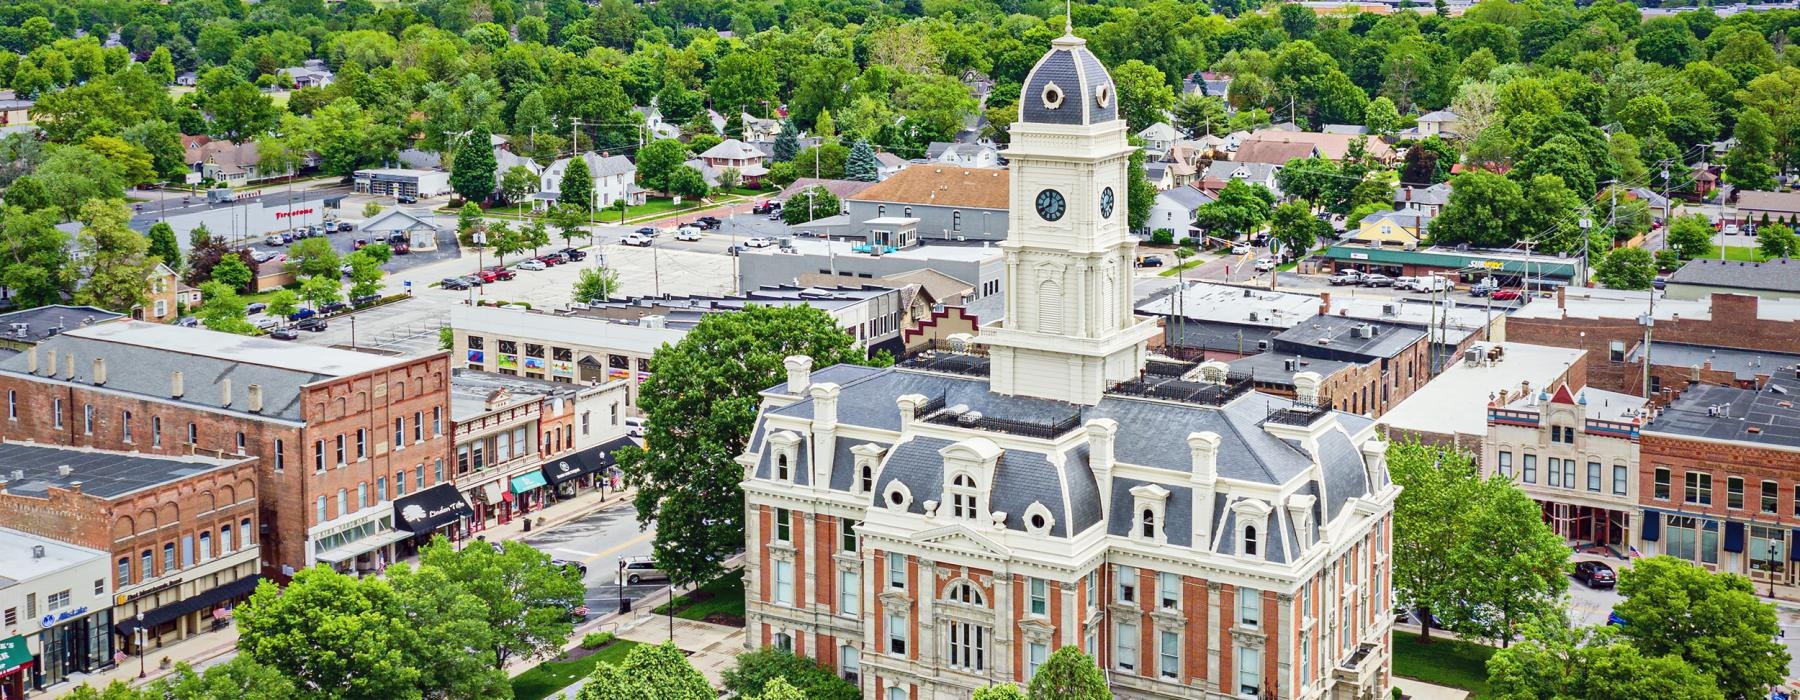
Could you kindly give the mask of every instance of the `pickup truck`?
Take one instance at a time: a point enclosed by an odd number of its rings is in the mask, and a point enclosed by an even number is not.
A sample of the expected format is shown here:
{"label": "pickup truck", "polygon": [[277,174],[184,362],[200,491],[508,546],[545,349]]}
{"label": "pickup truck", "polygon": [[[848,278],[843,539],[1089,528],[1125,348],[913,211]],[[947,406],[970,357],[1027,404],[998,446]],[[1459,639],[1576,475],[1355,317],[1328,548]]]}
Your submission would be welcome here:
{"label": "pickup truck", "polygon": [[621,240],[621,244],[630,246],[647,247],[653,243],[651,239],[639,233],[634,232],[624,236]]}
{"label": "pickup truck", "polygon": [[1363,274],[1355,270],[1345,270],[1341,271],[1329,278],[1329,283],[1334,286],[1349,285],[1360,285]]}

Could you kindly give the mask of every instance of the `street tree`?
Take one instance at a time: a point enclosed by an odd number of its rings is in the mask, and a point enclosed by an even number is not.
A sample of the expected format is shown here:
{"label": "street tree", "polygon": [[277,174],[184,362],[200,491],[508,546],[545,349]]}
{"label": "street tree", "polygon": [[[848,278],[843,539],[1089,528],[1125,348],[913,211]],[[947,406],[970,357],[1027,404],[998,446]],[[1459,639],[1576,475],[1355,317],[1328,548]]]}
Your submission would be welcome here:
{"label": "street tree", "polygon": [[382,279],[385,274],[377,257],[366,248],[352,252],[348,257],[350,288],[350,297],[357,298],[376,295],[380,292]]}
{"label": "street tree", "polygon": [[351,254],[361,253],[373,260],[378,264],[384,265],[390,261],[394,255],[393,250],[386,242],[377,242],[366,245],[362,248],[355,251]]}
{"label": "street tree", "polygon": [[1015,685],[1008,683],[986,686],[976,689],[970,700],[1027,700],[1027,695]]}
{"label": "street tree", "polygon": [[290,246],[288,253],[289,259],[286,265],[288,271],[298,276],[329,276],[335,278],[341,275],[342,257],[333,246],[330,240],[324,237],[315,237],[301,240]]}
{"label": "street tree", "polygon": [[222,282],[229,288],[236,290],[247,290],[255,275],[251,268],[237,255],[227,255],[222,258],[211,268],[208,280]]}
{"label": "street tree", "polygon": [[632,648],[621,665],[615,666],[604,663],[598,664],[586,683],[576,696],[577,700],[713,700],[718,696],[705,678],[671,642],[658,645],[643,644]]}
{"label": "street tree", "polygon": [[559,186],[558,202],[562,205],[578,207],[585,211],[589,210],[593,205],[594,191],[591,171],[584,157],[577,155],[570,160],[562,176]]}
{"label": "street tree", "polygon": [[203,303],[196,315],[204,326],[211,330],[242,335],[251,335],[257,333],[257,328],[246,320],[247,314],[247,302],[232,288],[218,281],[208,281],[201,286]]}
{"label": "street tree", "polygon": [[740,169],[733,167],[725,167],[720,169],[716,177],[718,192],[729,193],[743,184],[743,176]]}
{"label": "street tree", "polygon": [[1563,183],[1559,176],[1545,173],[1534,177],[1525,188],[1525,207],[1518,214],[1518,225],[1523,235],[1539,237],[1537,250],[1547,253],[1577,253],[1581,251],[1584,231],[1579,224],[1578,215],[1582,203],[1580,197]]}
{"label": "street tree", "polygon": [[1665,555],[1642,559],[1620,572],[1617,588],[1625,600],[1613,608],[1626,622],[1620,634],[1646,656],[1676,655],[1713,676],[1723,696],[1740,700],[1765,696],[1769,687],[1781,683],[1787,674],[1790,652],[1776,638],[1780,631],[1774,607],[1756,596],[1752,582],[1742,576],[1709,572],[1695,564]]}
{"label": "street tree", "polygon": [[785,162],[792,161],[799,149],[798,137],[799,131],[793,119],[784,119],[774,141],[772,159],[776,162]]}
{"label": "street tree", "polygon": [[122,201],[96,199],[81,205],[79,220],[83,224],[76,237],[74,263],[63,268],[65,285],[75,289],[74,298],[77,304],[96,306],[120,313],[127,313],[146,302],[150,276],[159,260],[148,253],[147,239],[128,227],[130,212]]}
{"label": "street tree", "polygon": [[675,139],[658,139],[640,148],[637,153],[636,165],[639,184],[647,189],[666,193],[669,189],[668,181],[673,172],[686,161],[688,154],[688,146]]}
{"label": "street tree", "polygon": [[1712,677],[1676,655],[1650,656],[1620,638],[1612,626],[1571,628],[1562,620],[1554,617],[1531,622],[1524,627],[1524,640],[1494,654],[1487,663],[1490,694],[1500,700],[1553,700],[1559,698],[1666,698],[1672,700],[1725,700]]}
{"label": "street tree", "polygon": [[1290,259],[1302,257],[1311,250],[1324,230],[1329,230],[1329,225],[1312,214],[1310,202],[1298,200],[1280,205],[1273,212],[1270,225],[1272,238],[1280,242],[1281,253]]}
{"label": "street tree", "polygon": [[866,140],[858,140],[852,148],[846,161],[845,170],[846,179],[865,182],[876,182],[879,178],[879,163],[873,149]]}
{"label": "street tree", "polygon": [[1758,225],[1756,235],[1759,253],[1766,259],[1790,258],[1800,253],[1800,242],[1792,228],[1785,224],[1776,224]]}
{"label": "street tree", "polygon": [[55,209],[42,209],[29,212],[18,206],[9,206],[0,211],[0,283],[12,292],[14,303],[23,309],[61,302],[64,291],[68,288],[64,271],[72,262],[69,250],[69,235],[55,227],[61,217]]}
{"label": "street tree", "polygon": [[148,253],[157,257],[174,270],[179,271],[182,267],[182,255],[173,230],[166,222],[159,221],[151,226],[147,233],[148,241]]}
{"label": "street tree", "polygon": [[479,201],[487,199],[495,190],[497,162],[491,143],[491,134],[485,126],[477,126],[463,136],[455,149],[450,177],[452,189],[466,200]]}
{"label": "street tree", "polygon": [[771,647],[765,647],[756,651],[738,654],[733,667],[723,673],[724,689],[741,697],[765,697],[770,687],[777,683],[784,683],[798,691],[808,700],[856,700],[861,697],[860,689],[839,677],[830,667],[816,660]]}
{"label": "street tree", "polygon": [[1208,96],[1195,93],[1184,93],[1176,98],[1172,108],[1172,112],[1178,124],[1192,134],[1199,135],[1221,134],[1228,132],[1229,113],[1222,96]]}
{"label": "street tree", "polygon": [[574,239],[590,237],[592,233],[583,227],[589,223],[587,213],[583,208],[569,205],[557,204],[548,212],[547,217],[549,223],[557,228],[560,236],[567,245],[574,245]]}
{"label": "street tree", "polygon": [[1675,217],[1669,224],[1665,240],[1668,246],[1676,250],[1683,259],[1703,258],[1711,255],[1715,229],[1705,214],[1689,214]]}
{"label": "street tree", "polygon": [[1285,196],[1314,203],[1323,202],[1326,193],[1332,190],[1336,179],[1340,176],[1339,169],[1334,162],[1326,158],[1316,156],[1308,158],[1291,160],[1276,173],[1277,181]]}
{"label": "street tree", "polygon": [[1110,69],[1116,89],[1120,115],[1127,121],[1128,129],[1134,133],[1165,119],[1164,115],[1175,106],[1175,95],[1163,73],[1154,66],[1133,58]]}
{"label": "street tree", "polygon": [[[459,244],[466,247],[480,247],[477,243],[477,234],[485,235],[487,224],[483,211],[477,202],[465,202],[463,206],[458,210],[457,233]],[[582,211],[581,207],[573,207],[578,211]]]}
{"label": "street tree", "polygon": [[411,658],[422,646],[418,631],[407,618],[400,598],[384,578],[355,579],[321,566],[298,571],[286,588],[265,581],[235,613],[239,634],[238,651],[257,663],[277,670],[311,697],[332,700],[379,700],[385,698],[421,699],[418,684],[422,674]]}
{"label": "street tree", "polygon": [[1041,699],[1070,700],[1110,700],[1113,696],[1108,687],[1104,675],[1093,659],[1085,654],[1076,646],[1064,646],[1056,649],[1045,663],[1032,678],[1029,687],[1029,696],[1035,700]]}
{"label": "street tree", "polygon": [[842,179],[846,177],[850,149],[838,143],[825,143],[803,149],[796,156],[792,164],[797,175],[828,179]]}
{"label": "street tree", "polygon": [[1440,215],[1429,224],[1429,240],[1438,246],[1465,243],[1479,247],[1504,247],[1513,243],[1521,232],[1517,226],[1517,219],[1525,204],[1520,186],[1509,178],[1481,170],[1473,170],[1457,176],[1452,180],[1452,192]]}
{"label": "street tree", "polygon": [[791,196],[785,202],[781,213],[783,222],[789,225],[799,225],[822,218],[837,215],[841,210],[841,202],[837,196],[822,186],[814,186]]}
{"label": "street tree", "polygon": [[276,291],[269,298],[265,312],[270,316],[278,318],[285,318],[298,311],[298,298],[293,290],[283,288]]}
{"label": "street tree", "polygon": [[685,197],[699,199],[709,194],[710,188],[701,172],[692,166],[682,165],[675,170],[668,178],[668,190],[670,194]]}
{"label": "street tree", "polygon": [[1636,290],[1650,289],[1655,278],[1656,268],[1652,254],[1643,248],[1627,246],[1616,248],[1607,253],[1595,267],[1596,279],[1604,286],[1615,289]]}
{"label": "street tree", "polygon": [[180,181],[188,171],[179,129],[172,123],[158,119],[152,119],[126,128],[121,135],[124,140],[140,148],[151,156],[156,179],[162,181]]}
{"label": "street tree", "polygon": [[1746,109],[1739,115],[1734,134],[1737,143],[1725,157],[1725,178],[1741,190],[1774,190],[1776,186],[1775,176],[1777,171],[1774,163],[1775,147],[1775,128],[1768,114],[1752,106]]}
{"label": "street tree", "polygon": [[679,343],[659,348],[650,361],[651,376],[640,387],[640,406],[646,416],[646,447],[627,447],[614,454],[629,483],[638,489],[634,501],[642,524],[656,523],[653,555],[677,586],[708,581],[722,573],[725,558],[742,547],[744,533],[742,468],[734,458],[744,452],[761,402],[759,392],[785,377],[784,359],[805,354],[820,368],[840,363],[865,364],[865,355],[827,314],[809,306],[771,307],[752,305],[740,313],[705,316]]}
{"label": "street tree", "polygon": [[1201,206],[1196,209],[1195,224],[1213,234],[1226,238],[1252,233],[1268,221],[1271,215],[1274,196],[1266,187],[1235,179],[1222,188],[1217,199]]}
{"label": "street tree", "polygon": [[500,192],[508,203],[521,203],[528,196],[537,190],[539,183],[539,178],[528,168],[522,165],[516,165],[507,169],[500,177]]}
{"label": "street tree", "polygon": [[134,688],[117,679],[102,689],[86,684],[73,689],[67,696],[70,700],[218,700],[224,698],[239,700],[298,700],[303,697],[292,682],[275,669],[256,663],[243,654],[220,663],[211,665],[203,671],[197,671],[186,662],[178,662],[169,673],[140,688]]}
{"label": "street tree", "polygon": [[525,223],[518,229],[521,242],[530,248],[535,256],[542,246],[549,245],[550,241],[549,235],[544,222],[542,218],[534,218]]}
{"label": "street tree", "polygon": [[613,297],[617,294],[619,288],[618,273],[610,268],[582,268],[578,273],[578,278],[574,284],[571,297],[575,301],[585,303],[598,303]]}
{"label": "street tree", "polygon": [[326,304],[342,300],[342,285],[341,278],[338,272],[334,270],[330,276],[321,275],[304,278],[298,295],[315,309],[319,308]]}
{"label": "street tree", "polygon": [[525,241],[518,231],[504,221],[495,221],[489,225],[487,238],[489,246],[493,249],[497,256],[497,265],[505,266],[505,257],[511,254],[522,252],[526,246]]}
{"label": "street tree", "polygon": [[584,586],[572,568],[551,565],[549,555],[521,542],[505,542],[500,552],[483,546],[457,548],[441,537],[420,552],[420,571],[434,569],[443,573],[447,581],[479,598],[486,627],[492,633],[484,653],[494,669],[504,669],[510,660],[545,658],[559,651],[575,627],[570,611],[583,605]]}

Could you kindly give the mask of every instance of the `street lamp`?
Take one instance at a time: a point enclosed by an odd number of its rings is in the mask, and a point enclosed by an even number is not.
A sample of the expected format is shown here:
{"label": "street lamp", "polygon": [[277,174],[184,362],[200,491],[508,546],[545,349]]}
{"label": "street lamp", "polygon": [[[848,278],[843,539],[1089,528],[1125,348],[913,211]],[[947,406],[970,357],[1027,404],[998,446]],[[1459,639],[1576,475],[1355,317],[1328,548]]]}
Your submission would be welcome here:
{"label": "street lamp", "polygon": [[618,605],[618,612],[623,613],[628,611],[626,600],[624,595],[625,577],[625,569],[626,563],[623,556],[618,561],[618,570],[617,587],[619,604]]}
{"label": "street lamp", "polygon": [[147,675],[145,668],[144,658],[147,652],[146,646],[147,642],[147,634],[144,626],[145,622],[145,615],[140,611],[136,616],[137,627],[135,631],[137,640],[138,654],[140,658],[140,669],[139,680],[145,679]]}

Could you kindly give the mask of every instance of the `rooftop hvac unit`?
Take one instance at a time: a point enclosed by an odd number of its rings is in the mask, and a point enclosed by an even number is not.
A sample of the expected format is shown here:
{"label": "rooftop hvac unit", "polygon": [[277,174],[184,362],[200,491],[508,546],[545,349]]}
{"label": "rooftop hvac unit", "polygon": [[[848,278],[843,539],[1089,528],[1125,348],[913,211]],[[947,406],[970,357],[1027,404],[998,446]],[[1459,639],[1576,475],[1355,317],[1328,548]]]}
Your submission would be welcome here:
{"label": "rooftop hvac unit", "polygon": [[1260,319],[1260,315],[1257,311],[1253,311],[1249,313],[1248,320],[1251,322],[1258,322]]}
{"label": "rooftop hvac unit", "polygon": [[1270,347],[1270,341],[1266,339],[1262,339],[1257,341],[1257,349],[1260,351],[1267,351]]}
{"label": "rooftop hvac unit", "polygon": [[1286,359],[1284,362],[1284,370],[1288,372],[1295,372],[1297,365],[1297,359]]}
{"label": "rooftop hvac unit", "polygon": [[1397,305],[1393,304],[1384,304],[1382,307],[1382,312],[1384,316],[1392,316],[1397,314]]}

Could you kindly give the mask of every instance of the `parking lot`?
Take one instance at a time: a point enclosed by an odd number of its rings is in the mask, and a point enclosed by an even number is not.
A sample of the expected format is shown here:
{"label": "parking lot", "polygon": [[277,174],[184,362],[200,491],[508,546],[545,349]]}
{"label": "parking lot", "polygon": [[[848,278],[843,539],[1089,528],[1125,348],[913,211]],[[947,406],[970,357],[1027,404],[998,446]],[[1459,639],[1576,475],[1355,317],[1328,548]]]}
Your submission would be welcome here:
{"label": "parking lot", "polygon": [[[444,228],[437,234],[437,249],[429,251],[415,250],[408,253],[393,255],[384,268],[390,275],[402,271],[459,258],[461,253],[454,229],[454,221],[440,218],[439,224]],[[349,232],[334,232],[323,235],[341,255],[347,256],[354,250],[356,241],[380,242],[362,231],[363,219],[346,219],[356,228]],[[270,245],[265,238],[247,245],[251,250],[263,253],[284,253],[302,238],[286,243]]]}

